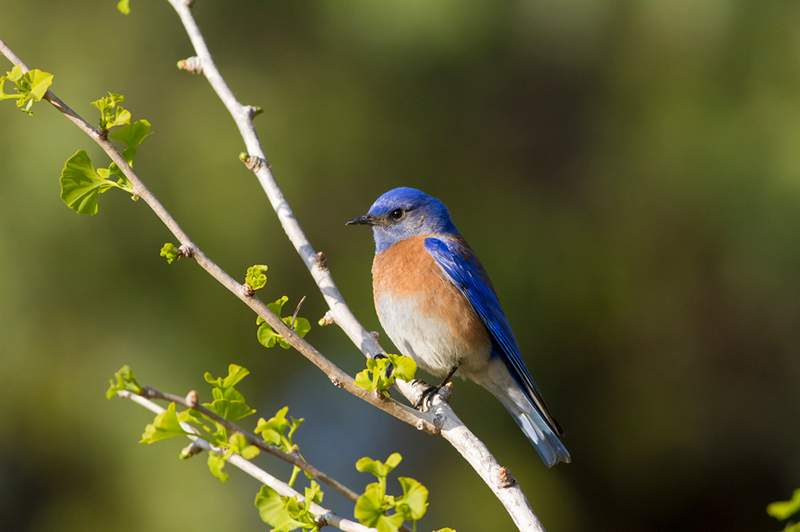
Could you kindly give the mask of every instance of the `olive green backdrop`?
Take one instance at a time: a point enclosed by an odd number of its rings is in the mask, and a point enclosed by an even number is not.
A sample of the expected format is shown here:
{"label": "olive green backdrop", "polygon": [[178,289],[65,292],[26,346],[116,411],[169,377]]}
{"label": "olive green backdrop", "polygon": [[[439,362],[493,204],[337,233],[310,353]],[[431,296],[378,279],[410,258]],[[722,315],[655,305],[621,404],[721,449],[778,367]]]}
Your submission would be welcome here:
{"label": "olive green backdrop", "polygon": [[[338,284],[367,328],[379,329],[370,300],[371,239],[367,232],[343,227],[344,220],[364,212],[378,193],[397,185],[418,186],[443,199],[491,274],[530,366],[566,433],[575,463],[547,470],[502,408],[473,385],[457,382],[452,404],[519,479],[540,518],[552,530],[775,530],[780,526],[765,515],[764,506],[800,485],[800,297],[800,37],[797,2],[586,1],[196,1],[195,13],[221,70],[241,100],[265,108],[256,123],[277,177],[313,243],[326,252]],[[329,385],[326,378],[294,351],[265,350],[256,343],[254,316],[190,261],[167,266],[157,252],[169,235],[145,206],[113,191],[103,197],[98,217],[81,217],[68,210],[58,197],[58,175],[63,162],[80,147],[101,163],[100,151],[56,111],[40,104],[30,119],[5,102],[0,109],[0,529],[27,531],[253,530],[263,528],[252,505],[257,483],[235,471],[225,486],[208,474],[203,457],[180,463],[175,441],[146,447],[136,442],[150,416],[132,403],[103,399],[106,378],[127,362],[143,381],[178,393],[201,385],[203,370],[222,373],[230,361],[254,371],[242,389],[262,414],[286,405],[306,422],[297,435],[308,459],[357,488],[369,481],[351,465],[362,455],[382,457],[396,449],[406,458],[397,473],[415,477],[431,488],[431,508],[420,530],[451,526],[460,530],[509,530],[512,524],[487,488],[444,441],[420,434]],[[140,150],[136,170],[207,254],[237,277],[252,263],[269,263],[270,280],[264,298],[308,296],[304,311],[316,321],[325,304],[281,231],[254,177],[235,159],[243,145],[228,115],[204,80],[175,70],[175,61],[190,54],[187,37],[164,1],[133,0],[131,17],[116,13],[114,0],[60,2],[0,0],[0,35],[31,65],[55,73],[54,91],[88,118],[96,116],[88,103],[108,90],[123,92],[135,116],[151,119],[155,133]],[[351,373],[363,366],[362,358],[336,328],[314,328],[307,338]],[[351,508],[331,493],[327,502],[343,513]],[[287,467],[266,460],[263,464],[285,474]]]}

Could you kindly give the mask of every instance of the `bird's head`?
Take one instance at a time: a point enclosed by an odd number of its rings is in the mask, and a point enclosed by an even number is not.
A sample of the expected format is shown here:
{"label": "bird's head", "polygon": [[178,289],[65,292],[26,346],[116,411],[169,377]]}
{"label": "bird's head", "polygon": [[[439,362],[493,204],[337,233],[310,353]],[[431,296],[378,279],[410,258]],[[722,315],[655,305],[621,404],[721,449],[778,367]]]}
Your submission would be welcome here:
{"label": "bird's head", "polygon": [[457,230],[453,224],[446,206],[439,200],[417,189],[406,187],[399,187],[385,192],[371,206],[367,214],[348,221],[346,225],[368,225],[372,227],[377,254],[396,243],[411,237],[435,234],[458,235]]}

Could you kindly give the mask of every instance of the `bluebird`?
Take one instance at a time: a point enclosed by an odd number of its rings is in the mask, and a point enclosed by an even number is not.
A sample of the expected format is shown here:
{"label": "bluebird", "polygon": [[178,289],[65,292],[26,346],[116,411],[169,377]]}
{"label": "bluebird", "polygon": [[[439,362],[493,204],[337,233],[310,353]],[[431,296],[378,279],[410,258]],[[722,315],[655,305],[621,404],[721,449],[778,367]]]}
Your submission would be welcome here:
{"label": "bluebird", "polygon": [[486,272],[451,220],[448,210],[441,201],[417,189],[401,187],[384,192],[373,204],[367,214],[348,221],[347,225],[360,224],[372,227],[375,244],[375,255],[372,268],[374,302],[381,325],[397,348],[414,359],[422,369],[447,383],[455,373],[478,384],[494,395],[510,413],[548,467],[571,460],[569,453],[559,437],[564,433],[549,411],[524,361],[510,326]]}

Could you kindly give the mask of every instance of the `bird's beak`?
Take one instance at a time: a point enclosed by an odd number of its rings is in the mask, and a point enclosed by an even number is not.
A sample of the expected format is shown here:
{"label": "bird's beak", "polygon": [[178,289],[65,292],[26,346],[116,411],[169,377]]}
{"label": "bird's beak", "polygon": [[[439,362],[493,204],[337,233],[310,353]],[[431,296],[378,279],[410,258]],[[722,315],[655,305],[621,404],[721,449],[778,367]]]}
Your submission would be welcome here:
{"label": "bird's beak", "polygon": [[374,225],[378,222],[375,217],[368,215],[363,215],[352,219],[346,222],[346,225],[370,225],[370,226]]}

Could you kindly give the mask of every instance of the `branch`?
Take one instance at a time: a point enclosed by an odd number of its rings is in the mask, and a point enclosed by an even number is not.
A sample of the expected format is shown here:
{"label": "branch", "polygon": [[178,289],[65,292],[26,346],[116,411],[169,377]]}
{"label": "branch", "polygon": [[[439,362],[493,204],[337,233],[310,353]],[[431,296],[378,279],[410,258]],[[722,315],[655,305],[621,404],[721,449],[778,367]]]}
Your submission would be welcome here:
{"label": "branch", "polygon": [[263,451],[270,454],[303,470],[316,479],[327,484],[344,496],[355,503],[359,495],[346,486],[309,463],[297,452],[286,452],[279,448],[266,442],[261,438],[226,419],[199,403],[196,394],[191,392],[185,397],[175,394],[161,391],[150,386],[144,386],[140,395],[145,398],[165,400],[199,412],[233,432],[237,432],[243,435],[248,442]]}
{"label": "branch", "polygon": [[[304,497],[285,483],[274,477],[251,462],[237,454],[232,454],[227,461],[245,473],[273,489],[282,496],[289,496],[304,502]],[[347,532],[375,532],[375,530],[342,517],[319,505],[312,503],[311,512],[317,520],[321,526],[330,525]],[[181,427],[188,433],[187,438],[191,440],[194,445],[207,451],[219,454],[225,454],[222,450],[215,447],[199,436],[198,432],[189,424],[181,423]],[[118,396],[128,399],[156,414],[164,412],[163,408],[145,397],[126,391],[119,391]]]}
{"label": "branch", "polygon": [[[342,370],[311,345],[292,330],[246,287],[238,282],[209,258],[192,241],[171,215],[150,191],[113,145],[97,130],[51,91],[48,91],[44,98],[60,111],[80,129],[96,142],[119,168],[131,183],[133,194],[146,203],[172,234],[179,240],[181,252],[184,256],[191,257],[209,274],[262,318],[295,349],[326,374],[334,386],[342,389],[418,429],[434,434],[440,431],[433,421],[433,416],[419,412],[392,399],[387,399],[358,387],[351,376]],[[28,68],[0,39],[0,52],[27,73]]]}
{"label": "branch", "polygon": [[[325,318],[331,318],[367,357],[386,352],[372,335],[361,325],[352,313],[334,282],[322,252],[317,253],[305,235],[274,177],[258,138],[253,122],[256,108],[239,103],[217,68],[191,11],[189,2],[182,0],[169,0],[185,28],[197,56],[184,62],[192,64],[194,73],[201,71],[231,115],[244,141],[248,156],[244,162],[257,177],[287,236],[304,262],[330,309]],[[437,395],[432,402],[433,418],[443,437],[466,459],[505,507],[514,522],[520,530],[544,531],[543,527],[532,510],[524,494],[506,468],[500,465],[485,445],[468,429],[442,397]],[[410,383],[398,381],[398,388],[411,404],[417,404],[426,387],[420,380]]]}

